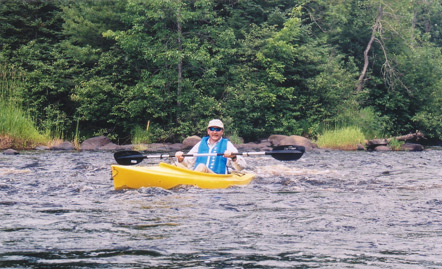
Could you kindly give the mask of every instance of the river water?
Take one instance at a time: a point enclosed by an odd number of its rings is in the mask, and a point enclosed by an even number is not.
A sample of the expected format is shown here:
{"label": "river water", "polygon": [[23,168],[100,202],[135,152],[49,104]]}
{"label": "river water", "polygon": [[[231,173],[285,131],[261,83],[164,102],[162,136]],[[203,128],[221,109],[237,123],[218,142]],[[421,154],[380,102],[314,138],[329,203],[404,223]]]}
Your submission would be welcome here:
{"label": "river water", "polygon": [[[306,153],[300,160],[293,162],[280,162],[268,156],[248,157],[249,170],[257,174],[257,178],[247,186],[218,190],[208,190],[182,186],[172,190],[152,188],[117,191],[113,189],[110,167],[114,162],[112,152],[23,152],[19,155],[0,155],[0,267],[39,268],[65,267],[88,268],[286,268],[442,268],[442,150],[437,149],[420,152],[364,152],[320,151]],[[160,160],[143,160],[142,165],[153,165]]]}

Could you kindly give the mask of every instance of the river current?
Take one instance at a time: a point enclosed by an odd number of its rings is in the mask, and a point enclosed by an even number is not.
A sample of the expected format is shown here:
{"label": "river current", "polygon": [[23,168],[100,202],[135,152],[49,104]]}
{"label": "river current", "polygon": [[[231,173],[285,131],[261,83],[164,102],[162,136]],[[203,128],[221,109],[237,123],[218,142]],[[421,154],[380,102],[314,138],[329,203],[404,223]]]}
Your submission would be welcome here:
{"label": "river current", "polygon": [[[298,161],[290,162],[278,161],[269,156],[247,157],[249,171],[257,174],[256,179],[246,186],[217,190],[209,190],[186,186],[168,190],[157,188],[115,191],[112,186],[110,165],[115,163],[112,152],[88,152],[26,151],[18,155],[0,155],[0,267],[17,268],[184,268],[442,268],[442,150],[437,148],[421,152],[350,152],[321,150],[307,153]],[[160,159],[143,160],[140,165],[155,165]]]}

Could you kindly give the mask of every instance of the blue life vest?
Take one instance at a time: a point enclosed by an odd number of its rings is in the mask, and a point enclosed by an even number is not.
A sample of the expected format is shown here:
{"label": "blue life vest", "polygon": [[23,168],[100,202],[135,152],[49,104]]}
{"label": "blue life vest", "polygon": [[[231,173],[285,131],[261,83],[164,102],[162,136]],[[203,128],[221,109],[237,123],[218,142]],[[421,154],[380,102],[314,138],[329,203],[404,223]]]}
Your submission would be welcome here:
{"label": "blue life vest", "polygon": [[[226,174],[227,157],[219,156],[199,156],[196,158],[195,169],[200,163],[204,164],[214,172],[217,174]],[[223,138],[214,146],[210,152],[209,151],[208,141],[209,137],[203,137],[200,144],[198,149],[198,153],[222,153],[226,152],[228,139]],[[209,157],[209,163],[207,160]]]}

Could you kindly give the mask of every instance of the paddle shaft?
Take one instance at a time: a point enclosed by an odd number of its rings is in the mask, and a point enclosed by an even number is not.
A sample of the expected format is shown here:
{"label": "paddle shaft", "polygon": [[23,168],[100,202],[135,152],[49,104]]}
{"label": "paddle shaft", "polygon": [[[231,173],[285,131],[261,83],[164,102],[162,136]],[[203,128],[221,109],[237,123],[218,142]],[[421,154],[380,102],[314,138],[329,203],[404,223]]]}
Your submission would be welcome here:
{"label": "paddle shaft", "polygon": [[[274,152],[266,152],[262,151],[264,152],[244,152],[232,153],[232,155],[252,156],[259,155],[271,155],[276,153]],[[209,156],[222,156],[225,154],[223,153],[195,153],[193,154],[184,154],[181,156],[186,157],[190,157]],[[175,155],[167,154],[161,154],[157,155],[148,155],[142,156],[145,158],[166,158],[175,157]],[[279,153],[283,153],[282,151]]]}
{"label": "paddle shaft", "polygon": [[[305,150],[303,146],[292,146],[281,149],[269,151],[253,152],[244,152],[232,153],[232,155],[252,156],[259,155],[269,155],[278,160],[296,160],[300,158],[303,154]],[[136,164],[140,162],[144,159],[153,158],[170,158],[176,156],[169,154],[143,155],[139,152],[135,151],[122,151],[114,153],[115,160],[120,164],[127,165],[131,165]],[[191,154],[187,153],[180,156],[187,157],[212,156],[223,156],[225,153],[195,153]]]}

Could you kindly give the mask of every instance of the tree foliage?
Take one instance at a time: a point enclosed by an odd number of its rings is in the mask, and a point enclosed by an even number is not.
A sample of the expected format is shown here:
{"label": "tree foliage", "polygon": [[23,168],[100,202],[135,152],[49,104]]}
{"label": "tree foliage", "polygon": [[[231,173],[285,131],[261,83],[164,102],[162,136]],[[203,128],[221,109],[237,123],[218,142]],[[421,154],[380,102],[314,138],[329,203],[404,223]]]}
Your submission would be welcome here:
{"label": "tree foliage", "polygon": [[23,82],[13,91],[14,97],[32,115],[38,127],[69,137],[74,131],[78,122],[84,136],[103,134],[127,143],[132,133],[150,122],[150,137],[157,141],[179,141],[191,134],[203,135],[206,122],[212,118],[220,118],[226,122],[227,134],[241,136],[247,141],[253,141],[275,133],[316,136],[323,126],[340,123],[344,120],[353,125],[364,110],[378,117],[380,133],[392,135],[421,130],[431,138],[442,139],[441,85],[442,65],[441,45],[442,5],[441,0],[355,0],[333,1],[319,0],[285,1],[133,0],[27,1],[5,0],[0,7],[0,61],[21,71]]}

